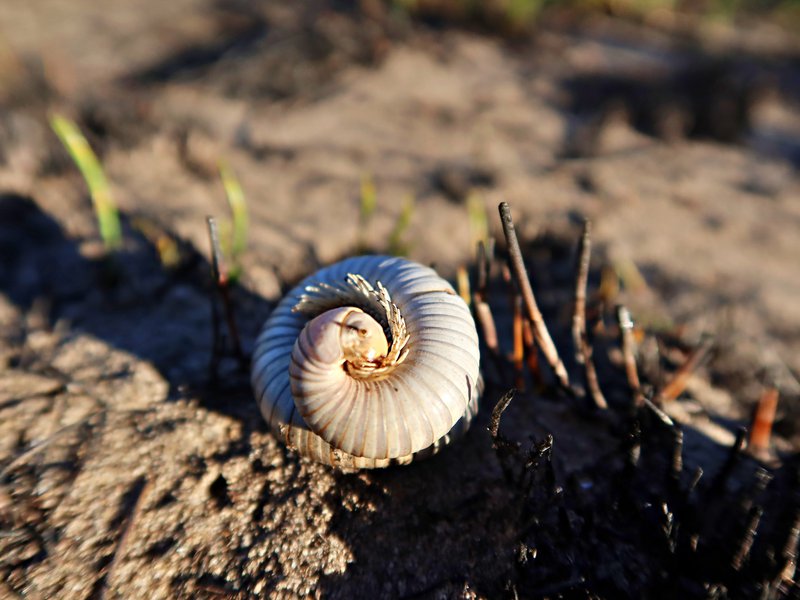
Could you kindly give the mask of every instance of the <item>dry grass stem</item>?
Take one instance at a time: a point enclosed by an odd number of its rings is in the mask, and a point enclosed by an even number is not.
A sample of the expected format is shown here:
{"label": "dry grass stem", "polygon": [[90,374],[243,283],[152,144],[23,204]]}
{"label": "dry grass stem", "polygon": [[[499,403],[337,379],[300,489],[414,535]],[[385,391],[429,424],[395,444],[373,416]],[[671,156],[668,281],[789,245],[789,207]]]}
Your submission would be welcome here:
{"label": "dry grass stem", "polygon": [[579,243],[575,287],[574,308],[572,326],[572,333],[576,362],[583,366],[584,377],[589,395],[597,408],[607,409],[608,405],[600,386],[595,366],[592,359],[593,349],[589,341],[586,328],[586,297],[591,251],[591,222],[586,220],[581,238]]}
{"label": "dry grass stem", "polygon": [[495,322],[488,301],[487,289],[489,277],[490,262],[484,242],[480,240],[477,245],[476,284],[472,293],[472,302],[476,320],[482,332],[484,341],[487,347],[493,355],[497,355],[499,351],[499,344]]}
{"label": "dry grass stem", "polygon": [[675,371],[670,379],[655,396],[655,402],[671,401],[677,399],[684,390],[690,377],[708,356],[713,344],[712,339],[705,339],[692,351],[681,366]]}
{"label": "dry grass stem", "polygon": [[560,385],[568,393],[572,393],[568,374],[555,346],[536,302],[523,260],[520,246],[516,234],[509,206],[505,201],[499,204],[499,211],[508,249],[510,269],[519,287],[527,314],[534,327],[534,332],[537,342],[550,366],[553,370]]}
{"label": "dry grass stem", "polygon": [[644,397],[642,393],[635,356],[635,341],[633,335],[633,330],[634,324],[627,308],[622,305],[618,305],[616,312],[620,334],[620,338],[626,375],[629,387],[633,396],[634,406],[641,407],[644,403]]}
{"label": "dry grass stem", "polygon": [[572,335],[574,347],[575,360],[579,365],[584,363],[585,355],[582,348],[586,333],[586,297],[591,251],[591,221],[585,220],[583,232],[579,242],[576,275],[575,282],[574,309],[572,323]]}

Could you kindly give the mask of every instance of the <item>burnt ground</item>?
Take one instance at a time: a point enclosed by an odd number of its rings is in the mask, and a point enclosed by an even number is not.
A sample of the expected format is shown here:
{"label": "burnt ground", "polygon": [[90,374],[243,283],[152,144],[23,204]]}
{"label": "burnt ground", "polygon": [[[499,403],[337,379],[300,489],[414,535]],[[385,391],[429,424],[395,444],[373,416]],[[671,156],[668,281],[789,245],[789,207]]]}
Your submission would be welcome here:
{"label": "burnt ground", "polygon": [[[773,26],[648,27],[602,18],[553,18],[530,36],[508,40],[480,31],[412,20],[368,1],[357,10],[340,3],[315,2],[288,9],[268,3],[138,0],[108,11],[89,0],[0,5],[0,596],[41,598],[390,597],[797,597],[793,557],[797,554],[800,338],[799,195],[800,131],[798,41]],[[504,199],[512,206],[539,302],[575,381],[580,382],[569,339],[575,247],[584,217],[595,224],[590,293],[598,371],[610,408],[601,412],[554,389],[547,369],[541,386],[529,378],[503,415],[497,440],[488,434],[491,408],[516,381],[509,364],[487,362],[483,411],[468,436],[429,461],[379,472],[341,473],[297,458],[268,433],[250,393],[247,374],[229,357],[212,370],[211,285],[205,215],[228,216],[216,164],[222,157],[235,169],[248,198],[250,233],[241,282],[231,290],[246,353],[280,293],[311,270],[364,247],[382,251],[409,193],[417,200],[404,240],[410,256],[450,277],[474,255],[465,199],[474,194],[486,207],[492,236],[502,238],[495,206]],[[79,123],[104,164],[123,216],[124,247],[110,260],[104,256],[85,185],[46,123],[52,110],[69,115]],[[679,399],[663,405],[678,427],[670,429],[647,409],[635,411],[620,362],[613,311],[616,301],[629,305],[640,328],[639,368],[647,390],[659,390],[702,339],[714,340],[709,358],[692,375]],[[754,458],[735,441],[768,386],[781,392],[771,452]],[[489,299],[509,350],[510,305],[497,260]],[[359,184],[366,174],[376,182],[379,209],[365,226],[359,222]],[[178,251],[168,266],[162,259],[165,245]]]}

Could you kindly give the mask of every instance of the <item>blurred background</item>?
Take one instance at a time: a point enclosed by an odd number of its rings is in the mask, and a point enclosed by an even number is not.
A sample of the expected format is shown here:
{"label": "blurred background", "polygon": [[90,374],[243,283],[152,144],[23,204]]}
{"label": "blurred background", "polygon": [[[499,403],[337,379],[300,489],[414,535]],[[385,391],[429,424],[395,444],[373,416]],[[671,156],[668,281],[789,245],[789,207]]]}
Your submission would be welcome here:
{"label": "blurred background", "polygon": [[[597,249],[616,273],[629,273],[622,291],[641,290],[626,300],[643,320],[737,333],[757,364],[770,363],[792,382],[800,370],[800,208],[797,177],[800,155],[800,5],[791,1],[723,0],[671,1],[423,0],[340,2],[130,1],[106,7],[90,0],[11,1],[0,6],[0,192],[29,198],[52,218],[81,255],[97,254],[98,230],[85,184],[53,128],[54,114],[76,126],[97,156],[115,201],[133,233],[166,231],[203,252],[208,247],[205,215],[227,218],[226,188],[219,172],[223,164],[240,191],[249,216],[249,233],[239,243],[241,272],[250,288],[263,298],[277,299],[281,286],[319,265],[360,250],[401,252],[451,275],[474,255],[475,240],[500,234],[495,208],[502,199],[512,204],[521,233],[531,240],[548,232],[576,236],[583,218],[593,219]],[[14,286],[22,296],[36,297],[36,284],[26,292],[20,282]],[[23,254],[12,235],[7,256]]]}

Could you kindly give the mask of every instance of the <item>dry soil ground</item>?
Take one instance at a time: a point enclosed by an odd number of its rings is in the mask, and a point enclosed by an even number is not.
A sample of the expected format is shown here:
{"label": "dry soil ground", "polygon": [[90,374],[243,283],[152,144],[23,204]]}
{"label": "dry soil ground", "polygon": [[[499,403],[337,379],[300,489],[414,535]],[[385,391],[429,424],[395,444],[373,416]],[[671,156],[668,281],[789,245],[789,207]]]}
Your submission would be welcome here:
{"label": "dry soil ground", "polygon": [[[91,1],[13,0],[0,8],[0,597],[327,597],[608,596],[795,594],[791,530],[799,505],[796,474],[800,408],[800,181],[797,41],[777,30],[754,28],[728,36],[705,29],[702,50],[671,33],[597,19],[548,27],[531,40],[512,43],[471,32],[417,26],[368,3],[356,12],[323,2],[288,8],[266,3],[135,0],[113,8]],[[466,438],[430,461],[377,473],[344,474],[298,459],[268,432],[234,361],[222,361],[218,382],[210,382],[211,333],[205,216],[228,214],[216,166],[222,156],[234,168],[248,197],[250,233],[242,283],[233,293],[246,351],[285,285],[363,245],[382,250],[409,193],[417,200],[405,238],[410,256],[450,277],[473,256],[465,196],[474,191],[485,205],[493,235],[500,235],[495,205],[502,199],[512,204],[544,311],[557,330],[569,323],[572,250],[581,217],[593,220],[596,252],[591,284],[596,290],[604,264],[624,274],[623,299],[650,333],[643,347],[679,353],[710,333],[717,349],[669,412],[684,423],[683,467],[672,480],[671,438],[645,416],[628,419],[629,399],[609,336],[600,346],[611,415],[597,415],[554,393],[518,395],[502,423],[505,436],[527,445],[555,436],[552,454],[542,447],[530,469],[511,451],[506,477],[486,429],[487,413],[512,381],[490,377],[483,415]],[[736,58],[729,74],[758,77],[765,90],[751,112],[752,126],[737,143],[637,132],[634,111],[690,64],[720,51]],[[102,159],[124,218],[125,242],[112,278],[103,260],[91,206],[83,182],[46,123],[50,110],[75,117]],[[755,481],[774,478],[765,492],[751,477],[758,464],[743,457],[730,481],[719,475],[734,439],[766,385],[781,390],[773,460]],[[643,91],[621,91],[606,113],[571,114],[566,78],[598,73],[656,82]],[[378,188],[378,211],[365,228],[359,223],[359,183],[367,173]],[[158,239],[177,239],[181,259],[171,270],[159,263]],[[692,116],[691,90],[654,119]],[[500,326],[508,329],[508,302],[499,282],[492,299]],[[643,472],[630,466],[641,439]],[[644,374],[657,387],[663,374],[654,368]],[[707,474],[693,487],[697,466]],[[647,284],[637,286],[632,264]],[[671,370],[669,356],[654,362]]]}

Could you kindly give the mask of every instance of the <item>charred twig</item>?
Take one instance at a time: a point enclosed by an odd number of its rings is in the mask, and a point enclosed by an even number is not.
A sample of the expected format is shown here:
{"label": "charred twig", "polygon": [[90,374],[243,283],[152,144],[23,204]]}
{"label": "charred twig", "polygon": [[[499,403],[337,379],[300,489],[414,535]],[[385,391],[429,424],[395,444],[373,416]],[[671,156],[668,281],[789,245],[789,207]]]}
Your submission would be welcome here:
{"label": "charred twig", "polygon": [[790,530],[783,548],[782,557],[784,561],[784,565],[778,577],[780,584],[791,582],[795,580],[798,553],[800,538],[800,509],[798,509],[795,516],[792,527]]}
{"label": "charred twig", "polygon": [[661,409],[648,398],[643,395],[643,403],[644,407],[648,408],[658,418],[661,423],[670,428],[673,428],[675,425],[674,421]]}
{"label": "charred twig", "polygon": [[535,299],[523,260],[522,254],[516,234],[509,206],[505,201],[499,204],[499,211],[509,254],[509,264],[522,296],[527,315],[534,327],[534,332],[537,342],[550,366],[553,370],[562,389],[571,395],[573,394],[570,384],[568,374],[550,335]]}
{"label": "charred twig", "polygon": [[627,307],[618,304],[616,312],[620,335],[620,341],[622,349],[627,381],[633,397],[634,407],[640,407],[644,405],[645,399],[641,391],[641,386],[636,363],[634,350],[633,327],[634,325]]}
{"label": "charred twig", "polygon": [[[552,498],[558,495],[560,489],[557,483],[552,460],[552,456],[554,441],[553,433],[548,433],[542,442],[535,444],[530,450],[525,465],[526,472],[534,472],[544,460],[545,464],[544,483],[548,494]],[[531,478],[531,485],[533,482],[533,478]]]}
{"label": "charred twig", "polygon": [[502,440],[507,441],[499,432],[500,423],[503,413],[508,407],[516,392],[516,389],[512,389],[505,393],[496,404],[492,411],[488,427],[488,429],[493,441]]}
{"label": "charred twig", "polygon": [[493,409],[490,418],[488,426],[488,430],[492,439],[492,446],[497,454],[505,477],[508,482],[514,482],[513,468],[508,463],[509,456],[516,455],[519,451],[519,444],[509,440],[499,432],[500,423],[503,413],[508,407],[516,392],[516,389],[512,389],[502,396]]}
{"label": "charred twig", "polygon": [[584,229],[579,243],[578,262],[576,273],[575,293],[572,332],[576,362],[583,366],[584,377],[588,392],[596,407],[602,409],[609,408],[601,389],[596,370],[592,359],[593,349],[588,338],[586,324],[586,295],[591,252],[591,223],[587,219],[584,224]]}
{"label": "charred twig", "polygon": [[769,452],[771,433],[776,414],[779,397],[779,393],[776,388],[771,387],[763,391],[756,409],[752,422],[749,442],[751,451],[756,454]]}
{"label": "charred twig", "polygon": [[670,379],[660,390],[655,397],[656,404],[677,399],[684,390],[688,382],[689,378],[700,365],[708,356],[713,344],[712,340],[707,338],[700,343],[689,355],[681,366],[675,371]]}
{"label": "charred twig", "polygon": [[[214,283],[221,299],[226,322],[235,355],[242,369],[246,369],[246,359],[242,347],[234,314],[232,301],[230,293],[228,272],[223,260],[215,218],[208,216],[207,220],[210,242],[211,242],[212,256],[211,266]],[[212,300],[212,311],[213,345],[211,363],[211,372],[216,375],[218,363],[222,353],[222,341],[219,334],[220,324],[219,312],[216,303]]]}
{"label": "charred twig", "polygon": [[714,494],[723,492],[731,475],[739,462],[747,442],[747,429],[742,427],[737,430],[735,442],[731,447],[725,462],[720,471],[714,479],[709,491]]}
{"label": "charred twig", "polygon": [[745,530],[740,542],[739,547],[733,557],[731,564],[734,570],[739,571],[749,556],[763,512],[763,509],[759,506],[755,506],[750,509],[747,519]]}
{"label": "charred twig", "polygon": [[686,496],[689,497],[694,493],[698,485],[704,474],[702,467],[697,467],[693,473],[690,481],[686,491]]}
{"label": "charred twig", "polygon": [[746,445],[747,433],[746,428],[739,428],[734,444],[730,448],[725,462],[710,484],[704,496],[705,508],[703,512],[700,530],[696,533],[695,546],[697,539],[705,538],[718,527],[723,509],[722,504],[719,500],[725,496],[729,481],[740,460]]}

